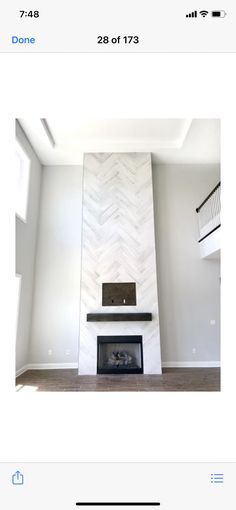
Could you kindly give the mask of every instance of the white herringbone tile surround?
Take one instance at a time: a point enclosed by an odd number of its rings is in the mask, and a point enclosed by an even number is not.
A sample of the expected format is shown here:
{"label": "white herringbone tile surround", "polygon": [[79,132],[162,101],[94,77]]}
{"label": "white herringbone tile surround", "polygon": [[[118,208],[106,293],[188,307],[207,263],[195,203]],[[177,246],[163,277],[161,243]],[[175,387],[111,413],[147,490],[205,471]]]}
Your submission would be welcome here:
{"label": "white herringbone tile surround", "polygon": [[[97,368],[97,335],[143,335],[144,374],[161,374],[160,336],[159,329],[154,224],[151,155],[147,153],[89,153],[84,155],[83,207],[82,242],[81,302],[80,319],[79,354],[79,374],[96,374]],[[103,282],[136,282],[137,298],[137,306],[111,307],[102,307],[102,286]],[[95,312],[152,312],[153,320],[148,322],[86,322],[87,313]]]}

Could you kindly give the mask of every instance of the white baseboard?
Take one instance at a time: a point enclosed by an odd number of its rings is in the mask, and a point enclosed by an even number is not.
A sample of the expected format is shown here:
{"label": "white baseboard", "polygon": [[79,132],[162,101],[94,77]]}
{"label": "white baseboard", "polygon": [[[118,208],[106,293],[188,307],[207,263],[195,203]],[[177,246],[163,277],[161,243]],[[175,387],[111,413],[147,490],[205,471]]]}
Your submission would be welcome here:
{"label": "white baseboard", "polygon": [[28,370],[28,365],[26,365],[16,371],[16,377],[20,376],[22,374],[26,371]]}
{"label": "white baseboard", "polygon": [[74,369],[78,368],[78,363],[30,363],[19,369],[16,373],[16,377],[17,377],[25,372],[25,371],[30,370],[35,370],[60,369]]}
{"label": "white baseboard", "polygon": [[165,368],[211,368],[220,367],[221,365],[220,361],[173,361],[169,362],[162,362],[162,367]]}
{"label": "white baseboard", "polygon": [[28,364],[28,370],[40,369],[42,370],[47,369],[74,369],[78,368],[78,363],[72,363],[68,362],[70,363],[32,363]]}
{"label": "white baseboard", "polygon": [[[78,369],[78,363],[30,363],[17,370],[16,377],[21,375],[28,370],[38,370],[59,369]],[[220,367],[220,361],[195,361],[197,362],[191,361],[188,362],[184,361],[174,361],[170,362],[162,362],[162,367],[165,368],[209,368]]]}

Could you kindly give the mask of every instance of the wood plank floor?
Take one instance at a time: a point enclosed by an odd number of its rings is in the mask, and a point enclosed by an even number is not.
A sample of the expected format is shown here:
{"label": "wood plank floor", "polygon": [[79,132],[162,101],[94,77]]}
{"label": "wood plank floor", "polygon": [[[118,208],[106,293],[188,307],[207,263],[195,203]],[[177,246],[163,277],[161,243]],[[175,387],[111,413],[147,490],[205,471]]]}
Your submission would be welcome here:
{"label": "wood plank floor", "polygon": [[127,391],[131,392],[136,391],[220,391],[220,368],[171,368],[163,370],[163,375],[109,375],[79,376],[77,370],[78,369],[30,370],[16,378],[16,391],[45,391],[43,392],[67,391]]}

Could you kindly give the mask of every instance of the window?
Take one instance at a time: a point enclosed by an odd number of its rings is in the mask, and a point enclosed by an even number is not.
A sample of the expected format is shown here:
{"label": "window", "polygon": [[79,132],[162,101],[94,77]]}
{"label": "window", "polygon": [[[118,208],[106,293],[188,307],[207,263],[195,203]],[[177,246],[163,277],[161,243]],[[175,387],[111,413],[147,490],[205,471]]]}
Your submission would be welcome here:
{"label": "window", "polygon": [[30,165],[30,160],[21,146],[17,141],[16,147],[15,158],[16,180],[16,215],[26,223],[27,217],[28,193],[29,187]]}

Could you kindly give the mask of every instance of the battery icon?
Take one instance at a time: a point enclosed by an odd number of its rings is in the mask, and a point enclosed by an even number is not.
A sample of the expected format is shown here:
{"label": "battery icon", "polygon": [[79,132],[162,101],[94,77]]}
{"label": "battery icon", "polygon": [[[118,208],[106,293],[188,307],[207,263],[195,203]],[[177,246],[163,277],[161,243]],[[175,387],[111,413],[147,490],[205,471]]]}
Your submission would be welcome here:
{"label": "battery icon", "polygon": [[224,18],[226,16],[226,12],[223,10],[220,10],[216,11],[212,11],[211,13],[212,17]]}

